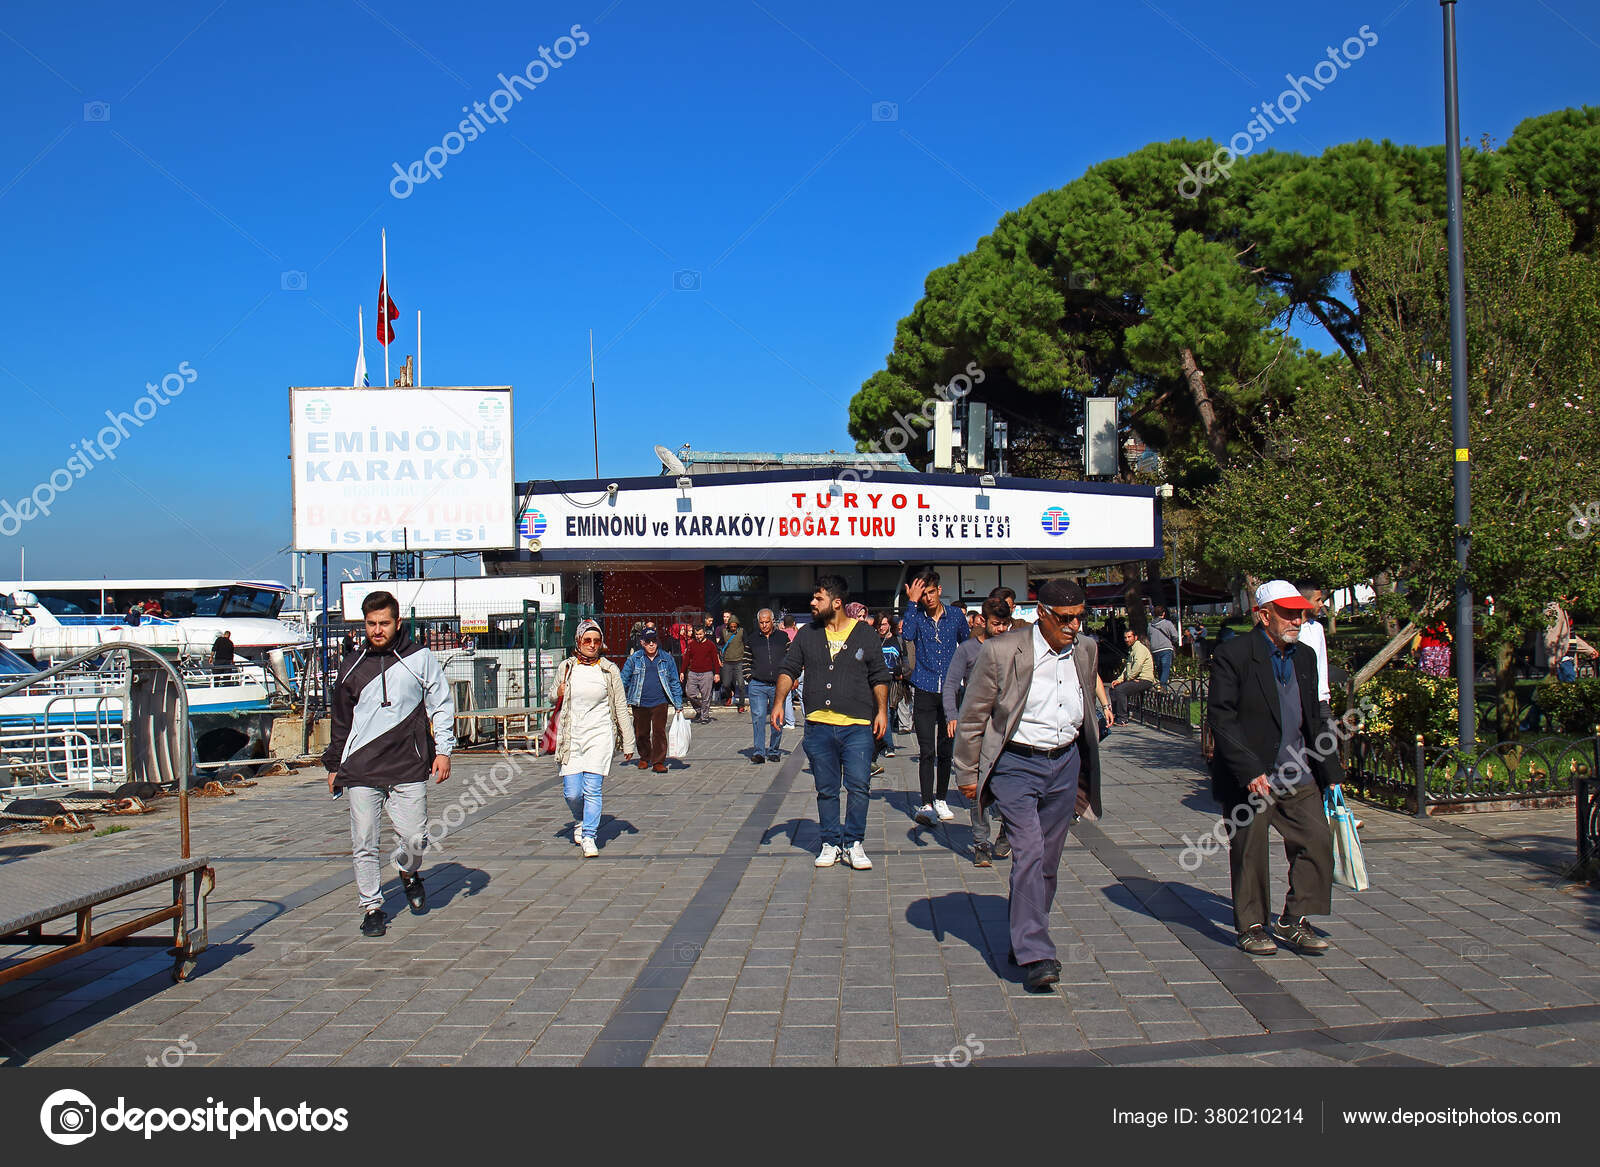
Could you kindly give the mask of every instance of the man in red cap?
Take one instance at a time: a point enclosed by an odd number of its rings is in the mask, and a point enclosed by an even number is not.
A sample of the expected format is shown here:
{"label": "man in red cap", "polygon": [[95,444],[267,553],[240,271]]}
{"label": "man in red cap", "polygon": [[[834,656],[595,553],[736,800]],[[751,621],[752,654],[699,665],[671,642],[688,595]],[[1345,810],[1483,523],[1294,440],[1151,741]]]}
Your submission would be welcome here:
{"label": "man in red cap", "polygon": [[[1218,644],[1212,658],[1208,713],[1215,746],[1211,764],[1212,790],[1224,813],[1224,831],[1229,838],[1232,892],[1239,947],[1251,955],[1271,955],[1278,950],[1274,938],[1303,954],[1319,954],[1331,946],[1308,925],[1307,916],[1331,911],[1332,843],[1321,792],[1343,780],[1335,733],[1319,708],[1316,654],[1297,647],[1301,627],[1312,606],[1290,582],[1274,580],[1256,589],[1256,631]],[[1269,824],[1281,834],[1289,862],[1289,888],[1282,914],[1268,925],[1270,886],[1268,858]]]}

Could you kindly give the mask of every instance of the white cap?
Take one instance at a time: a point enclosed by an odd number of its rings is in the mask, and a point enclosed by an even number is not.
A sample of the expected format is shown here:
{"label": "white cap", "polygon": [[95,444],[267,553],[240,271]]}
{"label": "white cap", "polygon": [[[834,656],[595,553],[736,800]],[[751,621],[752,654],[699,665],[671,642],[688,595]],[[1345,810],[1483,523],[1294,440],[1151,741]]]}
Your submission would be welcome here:
{"label": "white cap", "polygon": [[1286,608],[1311,609],[1312,605],[1301,594],[1298,589],[1288,582],[1280,579],[1267,582],[1258,587],[1255,594],[1255,608],[1259,609],[1270,603],[1276,603]]}

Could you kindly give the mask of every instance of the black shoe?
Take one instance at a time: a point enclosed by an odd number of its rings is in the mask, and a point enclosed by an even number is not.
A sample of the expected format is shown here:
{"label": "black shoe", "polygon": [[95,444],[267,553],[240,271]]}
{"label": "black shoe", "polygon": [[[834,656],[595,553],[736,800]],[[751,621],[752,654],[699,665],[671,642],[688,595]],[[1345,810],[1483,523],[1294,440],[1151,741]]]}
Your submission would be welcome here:
{"label": "black shoe", "polygon": [[766,756],[768,761],[775,763],[781,762],[782,758],[781,752],[777,751],[769,751]]}
{"label": "black shoe", "polygon": [[1281,919],[1272,922],[1272,933],[1277,939],[1303,955],[1317,955],[1327,952],[1331,947],[1330,943],[1312,931],[1306,919],[1303,917],[1296,921]]}
{"label": "black shoe", "polygon": [[1030,963],[1025,968],[1024,986],[1029,992],[1046,992],[1050,986],[1060,981],[1060,964],[1056,961],[1047,959]]}
{"label": "black shoe", "polygon": [[762,754],[756,754],[751,757],[752,764],[764,764],[766,759]]}
{"label": "black shoe", "polygon": [[426,895],[422,879],[419,873],[408,877],[402,874],[402,884],[408,903],[413,914],[422,914],[426,908]]}
{"label": "black shoe", "polygon": [[1012,848],[1006,835],[1003,830],[998,833],[992,849],[994,857],[1000,859],[1007,859],[1012,853]]}
{"label": "black shoe", "polygon": [[386,916],[380,907],[366,912],[361,924],[361,931],[363,935],[370,937],[380,937],[386,934]]}
{"label": "black shoe", "polygon": [[992,867],[992,851],[990,845],[983,843],[974,845],[973,856],[973,866],[983,868]]}
{"label": "black shoe", "polygon": [[1277,947],[1262,925],[1257,924],[1248,928],[1238,939],[1238,947],[1250,955],[1259,956],[1268,956],[1277,953]]}

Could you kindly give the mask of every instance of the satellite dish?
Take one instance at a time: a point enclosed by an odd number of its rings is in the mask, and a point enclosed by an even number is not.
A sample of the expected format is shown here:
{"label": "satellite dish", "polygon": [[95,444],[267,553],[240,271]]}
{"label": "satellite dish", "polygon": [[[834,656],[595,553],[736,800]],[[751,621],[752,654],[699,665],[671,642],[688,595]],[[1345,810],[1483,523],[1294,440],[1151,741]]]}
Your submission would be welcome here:
{"label": "satellite dish", "polygon": [[653,447],[655,452],[668,474],[679,476],[685,476],[688,472],[682,461],[669,449],[662,445],[658,444]]}

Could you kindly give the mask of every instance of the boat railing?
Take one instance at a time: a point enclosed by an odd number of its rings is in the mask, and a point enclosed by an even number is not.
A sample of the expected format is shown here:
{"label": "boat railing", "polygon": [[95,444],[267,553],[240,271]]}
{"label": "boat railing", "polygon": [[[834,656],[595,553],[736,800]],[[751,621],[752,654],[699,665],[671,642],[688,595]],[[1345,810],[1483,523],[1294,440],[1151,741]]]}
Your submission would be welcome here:
{"label": "boat railing", "polygon": [[0,730],[0,795],[9,798],[61,792],[98,785],[117,785],[126,780],[127,769],[123,727],[119,715],[117,721],[89,726],[77,725]]}

